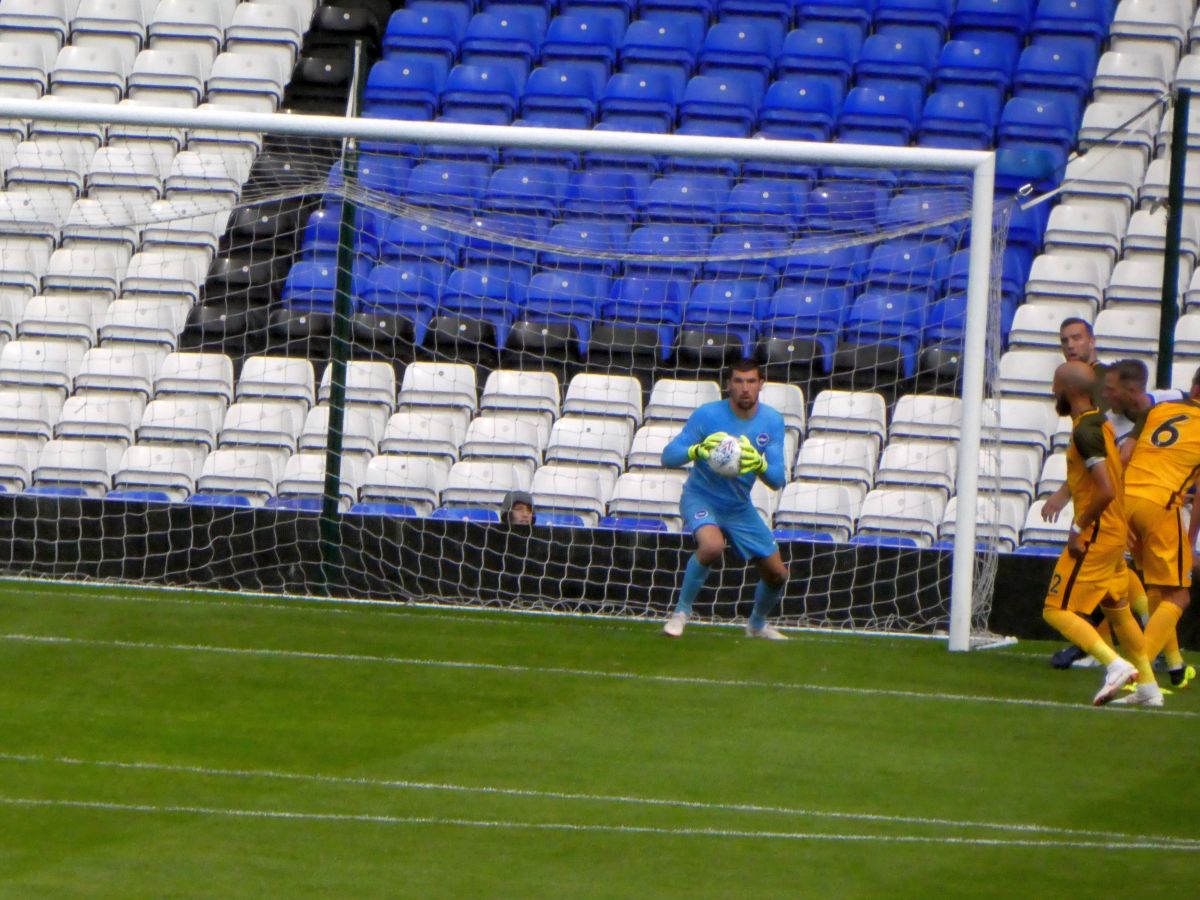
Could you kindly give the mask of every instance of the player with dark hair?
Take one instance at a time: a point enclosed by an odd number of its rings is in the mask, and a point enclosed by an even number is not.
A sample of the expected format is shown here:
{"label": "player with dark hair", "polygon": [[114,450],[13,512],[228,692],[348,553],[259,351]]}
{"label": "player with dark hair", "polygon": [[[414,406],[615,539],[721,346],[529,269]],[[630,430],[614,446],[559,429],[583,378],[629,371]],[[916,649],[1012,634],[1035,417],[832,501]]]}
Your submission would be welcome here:
{"label": "player with dark hair", "polygon": [[[783,641],[787,636],[766,622],[779,603],[788,573],[771,531],[750,501],[750,492],[758,478],[773,489],[782,488],[787,478],[784,460],[784,422],[779,412],[758,400],[764,381],[758,363],[745,358],[732,365],[727,378],[728,398],[703,405],[694,411],[680,432],[662,451],[663,466],[678,467],[695,462],[684,485],[680,506],[682,518],[697,542],[697,551],[689,560],[676,604],[663,629],[666,634],[675,638],[682,634],[696,598],[711,572],[711,568],[722,556],[728,540],[743,559],[755,561],[760,577],[746,634],[752,637]],[[724,478],[706,463],[711,452],[729,436],[738,438],[741,448],[739,476]]]}
{"label": "player with dark hair", "polygon": [[[1127,683],[1138,680],[1137,697],[1146,697],[1146,705],[1161,705],[1163,699],[1143,650],[1143,637],[1126,601],[1128,579],[1124,558],[1128,535],[1123,499],[1122,469],[1111,426],[1093,403],[1096,375],[1083,361],[1069,361],[1057,368],[1053,388],[1057,413],[1072,416],[1072,437],[1067,451],[1068,473],[1067,482],[1075,512],[1067,543],[1054,570],[1044,603],[1043,616],[1047,623],[1106,666],[1105,682],[1092,701],[1096,706],[1111,702]],[[1100,637],[1088,618],[1099,604],[1130,661],[1123,659]]]}
{"label": "player with dark hair", "polygon": [[[1187,492],[1195,486],[1200,467],[1200,369],[1193,377],[1189,400],[1158,403],[1149,408],[1130,434],[1135,443],[1125,472],[1126,514],[1149,592],[1151,612],[1145,635],[1145,650],[1150,659],[1164,650],[1173,687],[1185,687],[1195,674],[1195,669],[1184,665],[1177,641],[1176,626],[1190,602],[1194,542],[1200,526],[1200,496],[1193,496],[1191,525],[1185,529],[1182,508]],[[1152,705],[1140,689],[1129,702]]]}
{"label": "player with dark hair", "polygon": [[1124,359],[1108,366],[1103,376],[1103,394],[1123,462],[1127,463],[1136,441],[1132,436],[1135,426],[1155,404],[1166,401],[1182,401],[1188,399],[1187,392],[1175,389],[1147,390],[1148,380],[1148,371],[1144,362],[1134,359]]}

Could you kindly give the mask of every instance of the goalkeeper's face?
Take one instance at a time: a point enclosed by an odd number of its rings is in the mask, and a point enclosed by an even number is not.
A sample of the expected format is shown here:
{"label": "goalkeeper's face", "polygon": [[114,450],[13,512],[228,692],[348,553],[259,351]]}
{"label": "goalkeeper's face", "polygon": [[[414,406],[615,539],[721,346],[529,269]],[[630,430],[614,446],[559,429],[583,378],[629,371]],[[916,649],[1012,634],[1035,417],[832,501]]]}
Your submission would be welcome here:
{"label": "goalkeeper's face", "polygon": [[731,374],[728,386],[731,400],[736,409],[743,411],[753,411],[758,403],[759,394],[763,384],[763,380],[757,371],[741,372],[736,371]]}

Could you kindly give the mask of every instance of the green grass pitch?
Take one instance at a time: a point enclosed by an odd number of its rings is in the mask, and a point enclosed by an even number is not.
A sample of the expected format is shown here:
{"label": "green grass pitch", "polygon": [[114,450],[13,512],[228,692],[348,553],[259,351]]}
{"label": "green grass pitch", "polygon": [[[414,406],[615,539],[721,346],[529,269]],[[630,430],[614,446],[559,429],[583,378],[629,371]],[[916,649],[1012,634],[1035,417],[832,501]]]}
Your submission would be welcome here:
{"label": "green grass pitch", "polygon": [[1200,686],[1169,696],[1164,711],[1091,709],[1097,670],[1056,672],[1046,664],[1051,645],[1030,644],[969,654],[949,654],[941,641],[803,633],[787,644],[746,640],[736,629],[693,626],[679,642],[660,636],[657,623],[377,605],[346,605],[232,595],[2,581],[0,596],[0,897],[931,897],[1192,896],[1200,866],[1200,790],[1196,790]]}

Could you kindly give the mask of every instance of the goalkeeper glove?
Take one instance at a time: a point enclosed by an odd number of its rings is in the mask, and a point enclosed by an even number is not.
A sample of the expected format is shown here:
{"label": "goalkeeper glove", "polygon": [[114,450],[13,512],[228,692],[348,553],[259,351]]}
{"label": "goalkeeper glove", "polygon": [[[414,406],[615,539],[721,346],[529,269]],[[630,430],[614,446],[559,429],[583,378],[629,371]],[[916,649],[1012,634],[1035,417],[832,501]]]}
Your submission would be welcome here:
{"label": "goalkeeper glove", "polygon": [[688,459],[694,461],[698,459],[703,460],[707,460],[712,450],[729,436],[723,432],[717,432],[708,436],[701,441],[693,445],[688,448]]}
{"label": "goalkeeper glove", "polygon": [[752,473],[756,475],[762,475],[766,470],[768,465],[765,456],[755,448],[746,436],[742,435],[739,440],[741,449],[740,464],[740,474]]}

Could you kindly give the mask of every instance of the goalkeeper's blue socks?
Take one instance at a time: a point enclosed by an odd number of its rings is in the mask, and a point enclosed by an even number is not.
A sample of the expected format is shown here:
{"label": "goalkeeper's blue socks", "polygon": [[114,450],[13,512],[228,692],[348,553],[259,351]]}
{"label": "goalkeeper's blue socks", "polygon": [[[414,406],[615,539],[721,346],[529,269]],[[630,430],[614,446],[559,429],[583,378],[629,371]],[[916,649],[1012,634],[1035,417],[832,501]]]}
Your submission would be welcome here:
{"label": "goalkeeper's blue socks", "polygon": [[683,581],[674,610],[690,617],[692,611],[693,603],[707,580],[711,571],[710,567],[701,564],[697,556],[693,554],[686,567]]}
{"label": "goalkeeper's blue socks", "polygon": [[766,624],[768,616],[775,611],[780,601],[784,585],[771,586],[764,580],[760,579],[756,587],[754,598],[754,605],[749,621],[750,626],[756,630],[762,629]]}

